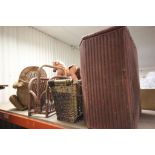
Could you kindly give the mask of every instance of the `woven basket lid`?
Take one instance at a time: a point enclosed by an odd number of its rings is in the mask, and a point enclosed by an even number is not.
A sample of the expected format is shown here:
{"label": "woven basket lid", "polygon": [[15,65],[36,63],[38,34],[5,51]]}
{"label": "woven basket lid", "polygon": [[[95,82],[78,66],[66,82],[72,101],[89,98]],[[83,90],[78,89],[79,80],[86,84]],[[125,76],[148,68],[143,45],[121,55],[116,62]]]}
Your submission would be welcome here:
{"label": "woven basket lid", "polygon": [[[19,77],[19,80],[22,80],[28,82],[33,78],[37,76],[38,72],[38,68],[40,67],[34,66],[30,66],[25,68],[24,68],[21,73]],[[46,70],[41,69],[41,77],[47,77],[47,75],[45,71]]]}

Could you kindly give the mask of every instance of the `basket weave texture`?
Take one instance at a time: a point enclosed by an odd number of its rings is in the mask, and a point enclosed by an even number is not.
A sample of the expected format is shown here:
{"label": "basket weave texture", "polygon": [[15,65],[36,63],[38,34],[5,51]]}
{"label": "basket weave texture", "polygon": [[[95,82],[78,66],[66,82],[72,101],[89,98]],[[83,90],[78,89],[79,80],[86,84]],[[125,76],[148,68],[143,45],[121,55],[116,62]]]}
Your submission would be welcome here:
{"label": "basket weave texture", "polygon": [[82,110],[82,105],[83,101],[82,96],[82,88],[80,79],[77,83],[73,83],[72,80],[66,79],[68,80],[50,80],[49,83],[49,87],[50,85],[52,96],[53,94],[55,108],[58,120],[63,121],[72,122],[72,123],[77,121],[81,118],[82,118],[83,111]]}

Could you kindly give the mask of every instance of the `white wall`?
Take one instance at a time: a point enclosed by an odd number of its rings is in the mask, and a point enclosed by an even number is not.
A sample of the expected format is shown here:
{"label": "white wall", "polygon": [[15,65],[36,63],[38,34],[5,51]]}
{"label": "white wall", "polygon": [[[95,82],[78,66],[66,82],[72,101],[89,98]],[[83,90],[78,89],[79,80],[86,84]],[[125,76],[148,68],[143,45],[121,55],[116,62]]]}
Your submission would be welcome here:
{"label": "white wall", "polygon": [[9,87],[4,90],[0,90],[0,103],[4,103],[9,102],[8,97],[9,99],[9,96],[16,93],[16,90],[13,89],[12,86],[13,83],[18,80],[18,77],[22,69],[28,66],[35,65],[40,66],[44,64],[51,64],[53,60],[59,60],[63,61],[66,65],[76,64],[78,65],[80,64],[79,59],[79,51],[76,49],[47,35],[31,27],[0,27],[0,84],[9,84]]}
{"label": "white wall", "polygon": [[153,26],[130,26],[129,29],[133,39],[136,45],[138,53],[139,65],[140,70],[146,70],[144,71],[151,70],[155,70],[155,27]]}

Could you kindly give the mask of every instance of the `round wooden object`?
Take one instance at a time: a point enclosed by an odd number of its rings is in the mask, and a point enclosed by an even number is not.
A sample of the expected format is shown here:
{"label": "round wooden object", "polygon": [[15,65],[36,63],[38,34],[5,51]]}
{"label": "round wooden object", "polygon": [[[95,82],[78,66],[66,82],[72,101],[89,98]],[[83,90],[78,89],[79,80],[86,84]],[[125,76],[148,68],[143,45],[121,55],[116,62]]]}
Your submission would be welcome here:
{"label": "round wooden object", "polygon": [[[22,87],[17,87],[17,96],[19,100],[22,105],[23,106],[27,108],[28,105],[30,101],[29,97],[28,86],[29,81],[33,78],[37,76],[38,72],[38,68],[40,67],[34,66],[29,66],[31,67],[26,67],[26,68],[22,70],[21,74],[20,74],[18,82],[22,82],[24,83]],[[41,77],[47,77],[47,75],[45,71],[45,70],[42,69],[40,72],[41,72]]]}

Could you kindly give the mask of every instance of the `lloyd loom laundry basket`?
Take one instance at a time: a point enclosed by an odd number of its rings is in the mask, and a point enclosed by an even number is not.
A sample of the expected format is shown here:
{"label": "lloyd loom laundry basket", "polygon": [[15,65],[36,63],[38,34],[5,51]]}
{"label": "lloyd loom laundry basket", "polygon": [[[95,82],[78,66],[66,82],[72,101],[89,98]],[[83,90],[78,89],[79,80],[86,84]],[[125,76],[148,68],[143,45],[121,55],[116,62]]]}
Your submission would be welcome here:
{"label": "lloyd loom laundry basket", "polygon": [[49,80],[49,86],[51,87],[51,91],[54,99],[54,103],[57,116],[57,119],[61,121],[63,121],[72,122],[72,123],[77,121],[82,118],[82,113],[83,115],[82,108],[82,90],[81,81],[77,81],[76,83],[73,83],[73,81],[69,79],[65,79],[63,80]]}
{"label": "lloyd loom laundry basket", "polygon": [[80,44],[81,66],[82,86],[83,90],[84,102],[84,116],[86,124],[88,128],[136,128],[138,123],[139,116],[140,94],[139,81],[138,72],[137,53],[135,45],[131,37],[127,27],[113,27],[106,30],[101,31],[83,38]]}

